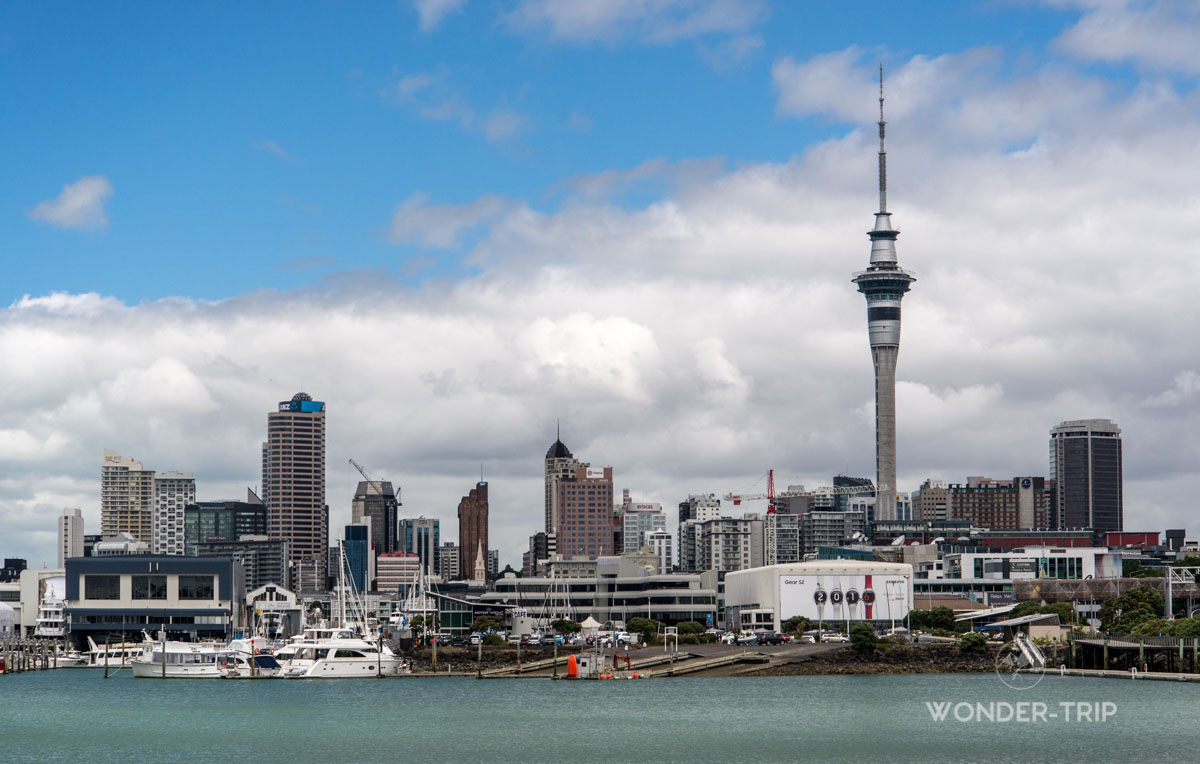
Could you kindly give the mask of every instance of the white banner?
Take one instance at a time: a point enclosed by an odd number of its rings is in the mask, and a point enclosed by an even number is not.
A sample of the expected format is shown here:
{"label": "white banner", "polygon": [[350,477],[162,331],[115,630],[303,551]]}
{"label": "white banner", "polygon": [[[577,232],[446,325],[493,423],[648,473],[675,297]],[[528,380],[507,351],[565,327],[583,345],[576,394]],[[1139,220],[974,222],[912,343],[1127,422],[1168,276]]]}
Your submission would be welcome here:
{"label": "white banner", "polygon": [[909,582],[905,576],[894,575],[780,575],[780,622],[796,615],[816,621],[847,621],[868,620],[879,621],[902,620],[910,609]]}

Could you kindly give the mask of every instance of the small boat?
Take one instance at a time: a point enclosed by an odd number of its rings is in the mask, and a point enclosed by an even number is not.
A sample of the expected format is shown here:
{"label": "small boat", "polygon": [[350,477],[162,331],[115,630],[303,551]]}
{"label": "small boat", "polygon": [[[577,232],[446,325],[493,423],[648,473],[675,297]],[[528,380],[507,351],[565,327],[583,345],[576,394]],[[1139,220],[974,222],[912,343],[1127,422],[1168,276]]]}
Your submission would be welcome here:
{"label": "small boat", "polygon": [[129,666],[132,659],[143,651],[143,643],[131,642],[112,643],[105,645],[99,645],[88,635],[89,651],[86,655],[86,662],[82,667],[116,669]]}
{"label": "small boat", "polygon": [[218,662],[221,655],[228,650],[226,646],[216,642],[195,643],[165,640],[152,641],[147,634],[141,653],[130,660],[134,676],[140,678],[219,678],[222,670]]}
{"label": "small boat", "polygon": [[222,670],[221,677],[228,679],[259,679],[276,678],[280,676],[282,667],[273,655],[263,653],[251,655],[238,651],[223,654],[219,661]]}

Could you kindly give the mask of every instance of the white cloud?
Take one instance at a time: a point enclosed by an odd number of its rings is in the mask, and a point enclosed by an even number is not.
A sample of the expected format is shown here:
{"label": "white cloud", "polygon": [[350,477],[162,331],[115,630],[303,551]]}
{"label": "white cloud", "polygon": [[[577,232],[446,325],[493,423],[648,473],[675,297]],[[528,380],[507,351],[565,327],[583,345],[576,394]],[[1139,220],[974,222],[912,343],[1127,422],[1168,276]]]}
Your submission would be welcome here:
{"label": "white cloud", "polygon": [[[482,461],[492,490],[492,536],[510,563],[542,518],[541,458],[561,417],[565,442],[584,460],[615,467],[618,487],[671,507],[690,492],[730,491],[775,467],[781,483],[824,484],[835,473],[873,474],[873,389],[863,301],[848,278],[866,263],[875,202],[874,63],[855,51],[788,63],[778,82],[781,114],[829,115],[852,126],[785,163],[669,162],[659,160],[562,182],[550,207],[493,194],[453,205],[414,195],[394,210],[389,234],[395,242],[464,251],[478,275],[414,289],[386,280],[303,292],[254,294],[216,303],[170,300],[131,306],[93,295],[27,297],[0,312],[0,357],[19,359],[0,378],[0,473],[0,520],[12,555],[53,559],[53,520],[63,504],[83,506],[91,529],[98,520],[98,460],[103,446],[140,456],[153,467],[193,470],[204,498],[235,496],[257,482],[266,411],[302,387],[329,403],[328,498],[335,528],[346,521],[357,474],[345,462],[351,456],[403,486],[406,512],[442,518],[451,537],[457,500],[474,484]],[[1197,274],[1188,242],[1200,239],[1200,195],[1191,170],[1200,162],[1198,96],[1154,81],[1126,91],[1054,66],[1009,76],[993,50],[895,62],[889,72],[889,172],[900,260],[919,277],[906,301],[899,370],[899,488],[911,491],[924,479],[1046,473],[1048,429],[1065,418],[1112,417],[1123,427],[1128,527],[1188,527],[1191,497],[1200,491],[1200,409],[1196,408]],[[662,191],[649,203],[617,205],[612,198],[651,182]]]}
{"label": "white cloud", "polygon": [[419,18],[420,31],[427,32],[431,31],[440,25],[446,16],[454,12],[460,11],[465,4],[467,0],[413,0],[413,4]]}
{"label": "white cloud", "polygon": [[512,139],[524,132],[528,127],[529,121],[527,116],[507,108],[498,107],[490,112],[484,120],[482,127],[484,134],[489,141],[496,143],[507,141]]}
{"label": "white cloud", "polygon": [[70,184],[65,185],[60,193],[56,198],[38,203],[28,214],[31,219],[62,227],[84,230],[107,228],[108,221],[105,215],[104,204],[112,194],[114,188],[107,178],[102,176],[85,176]]}
{"label": "white cloud", "polygon": [[533,122],[530,116],[504,105],[498,105],[481,118],[474,107],[461,95],[457,86],[445,71],[437,72],[417,72],[404,75],[383,89],[380,94],[383,101],[415,111],[421,118],[433,121],[457,123],[462,130],[482,135],[489,141],[495,143],[509,142],[529,131]]}
{"label": "white cloud", "polygon": [[1061,50],[1085,60],[1113,62],[1130,61],[1147,69],[1183,72],[1189,74],[1200,74],[1200,6],[1191,0],[1061,0],[1053,5],[1080,8],[1082,12],[1081,18],[1054,41]]}
{"label": "white cloud", "polygon": [[442,204],[429,204],[428,194],[418,193],[410,197],[398,206],[393,214],[389,231],[389,240],[395,243],[416,244],[420,246],[446,249],[460,246],[462,234],[494,219],[514,206],[514,202],[497,196],[485,196],[464,205]]}
{"label": "white cloud", "polygon": [[521,0],[517,7],[503,18],[504,23],[523,32],[545,34],[552,38],[572,42],[614,42],[627,39],[653,43],[665,43],[714,35],[738,35],[762,22],[767,14],[766,5],[759,0],[608,0],[604,2],[589,0]]}

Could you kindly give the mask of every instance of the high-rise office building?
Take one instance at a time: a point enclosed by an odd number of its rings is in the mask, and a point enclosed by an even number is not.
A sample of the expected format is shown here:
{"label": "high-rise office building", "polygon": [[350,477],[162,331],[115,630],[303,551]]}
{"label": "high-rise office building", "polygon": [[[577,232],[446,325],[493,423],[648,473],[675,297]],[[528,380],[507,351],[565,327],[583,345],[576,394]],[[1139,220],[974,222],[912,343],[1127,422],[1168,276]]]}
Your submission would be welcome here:
{"label": "high-rise office building", "polygon": [[[226,500],[201,502],[188,505],[184,513],[184,555],[198,555],[197,544],[218,540],[227,541],[237,541],[246,536],[268,536],[268,509],[251,489],[247,489],[247,501]],[[275,581],[284,586],[286,581]]]}
{"label": "high-rise office building", "polygon": [[461,579],[472,580],[487,580],[488,541],[488,515],[489,511],[488,484],[481,480],[467,495],[462,498],[458,506],[459,534],[459,575]]}
{"label": "high-rise office building", "polygon": [[868,234],[872,243],[868,269],[855,274],[852,280],[867,301],[869,339],[875,372],[877,490],[876,518],[886,521],[895,519],[896,471],[896,420],[895,377],[901,330],[901,300],[916,277],[899,267],[895,247],[899,231],[894,229],[887,209],[885,131],[882,67],[880,73],[880,106],[878,167],[879,177],[879,212],[875,213],[875,226]]}
{"label": "high-rise office building", "polygon": [[369,523],[352,524],[344,526],[343,559],[345,566],[344,584],[359,592],[367,591],[372,587],[375,570],[375,556],[372,550],[371,527]]}
{"label": "high-rise office building", "polygon": [[1098,533],[1123,530],[1123,487],[1121,430],[1113,421],[1105,419],[1066,420],[1051,430],[1050,439],[1049,479],[1053,481],[1052,522],[1057,529],[1089,528]]}
{"label": "high-rise office building", "polygon": [[613,509],[613,467],[593,468],[580,465],[576,469],[573,477],[558,479],[557,518],[557,542],[559,553],[568,559],[578,556],[585,556],[593,559],[601,555],[610,555],[616,553],[614,536]]}
{"label": "high-rise office building", "polygon": [[589,466],[575,459],[570,451],[556,435],[556,441],[551,445],[546,454],[544,466],[545,496],[545,533],[556,534],[558,514],[558,480],[572,478],[579,467]]}
{"label": "high-rise office building", "polygon": [[460,576],[459,572],[460,566],[460,550],[458,544],[454,542],[446,542],[441,545],[438,554],[438,564],[439,562],[438,574],[443,580],[448,581],[459,580]]}
{"label": "high-rise office building", "polygon": [[101,482],[101,535],[106,538],[115,537],[122,532],[128,533],[137,540],[151,543],[154,499],[154,471],[145,469],[142,464],[109,449],[104,449]]}
{"label": "high-rise office building", "polygon": [[998,480],[982,477],[968,477],[965,484],[951,484],[945,489],[947,505],[946,519],[969,522],[971,527],[997,530],[1008,529],[1030,529],[1046,527],[1050,496],[1046,486],[1046,480],[1041,477],[1019,477],[1008,480]]}
{"label": "high-rise office building", "polygon": [[58,562],[57,567],[61,568],[65,567],[65,560],[72,557],[84,557],[84,522],[80,508],[65,508],[58,520]]}
{"label": "high-rise office building", "polygon": [[659,502],[633,502],[627,488],[623,493],[623,499],[618,511],[618,525],[621,531],[621,548],[617,551],[627,554],[636,552],[648,544],[647,538],[650,533],[666,530],[666,516]]}
{"label": "high-rise office building", "polygon": [[418,556],[426,578],[439,575],[440,535],[440,521],[434,518],[419,517],[400,519],[400,551]]}
{"label": "high-rise office building", "polygon": [[185,507],[195,502],[196,493],[194,476],[190,473],[174,472],[160,472],[154,476],[154,499],[152,541],[153,554],[181,555],[185,554]]}
{"label": "high-rise office building", "polygon": [[358,482],[352,502],[352,523],[370,523],[373,551],[376,556],[382,553],[402,550],[398,538],[398,510],[400,503],[391,482],[370,480]]}
{"label": "high-rise office building", "polygon": [[651,547],[659,561],[659,574],[666,574],[672,572],[673,562],[672,536],[666,529],[653,531],[647,534],[645,546]]}
{"label": "high-rise office building", "polygon": [[325,404],[300,391],[289,401],[279,402],[277,410],[267,414],[267,498],[269,535],[287,541],[289,561],[298,574],[303,573],[297,585],[324,587],[326,579],[326,558],[329,545],[328,508],[325,502]]}
{"label": "high-rise office building", "polygon": [[699,556],[697,548],[698,534],[701,523],[721,517],[721,503],[714,493],[705,495],[690,495],[686,501],[680,503],[678,510],[679,521],[677,538],[678,542],[678,565],[680,572],[689,573],[703,571],[699,566]]}
{"label": "high-rise office building", "polygon": [[487,564],[488,576],[493,579],[497,577],[499,572],[499,550],[493,549],[488,551],[488,559]]}

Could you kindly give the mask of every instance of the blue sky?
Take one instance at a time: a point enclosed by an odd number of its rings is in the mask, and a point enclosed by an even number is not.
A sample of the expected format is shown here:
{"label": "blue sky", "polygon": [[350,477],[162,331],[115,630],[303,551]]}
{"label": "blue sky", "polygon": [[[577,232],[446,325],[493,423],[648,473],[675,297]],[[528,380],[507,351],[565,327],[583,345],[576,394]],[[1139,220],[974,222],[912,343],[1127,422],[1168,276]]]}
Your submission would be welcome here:
{"label": "blue sky", "polygon": [[[831,118],[796,119],[778,114],[770,67],[780,55],[800,58],[853,45],[886,64],[986,45],[1040,62],[1049,56],[1047,43],[1074,14],[1035,5],[949,2],[905,3],[730,3],[745,20],[708,33],[647,42],[638,32],[603,29],[572,39],[512,21],[515,4],[468,2],[423,32],[416,10],[405,2],[358,4],[7,3],[0,12],[0,154],[9,182],[0,187],[0,247],[7,265],[3,301],[58,291],[95,291],[133,303],[169,296],[220,299],[252,291],[317,285],[334,273],[364,269],[410,281],[471,273],[454,252],[388,242],[391,210],[415,193],[427,194],[431,203],[463,203],[485,194],[528,199],[534,207],[551,211],[562,202],[561,183],[570,177],[637,165],[648,159],[724,158],[725,162],[784,161],[811,143],[849,129]],[[103,176],[111,185],[103,228],[75,231],[29,219],[28,211],[78,177]],[[394,90],[404,78],[428,78],[431,82],[408,100]],[[491,114],[510,119],[489,137],[485,122]],[[440,106],[458,115],[432,119],[419,111]],[[409,257],[436,258],[436,262],[403,266]],[[618,202],[641,203],[636,189]]]}

